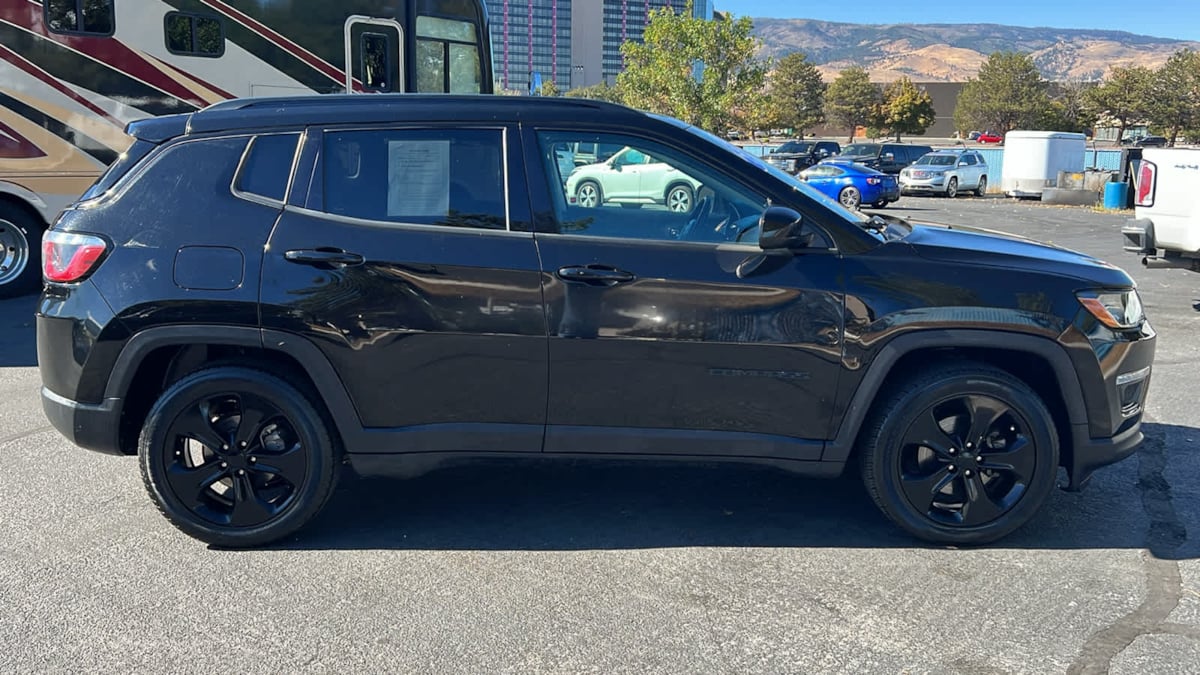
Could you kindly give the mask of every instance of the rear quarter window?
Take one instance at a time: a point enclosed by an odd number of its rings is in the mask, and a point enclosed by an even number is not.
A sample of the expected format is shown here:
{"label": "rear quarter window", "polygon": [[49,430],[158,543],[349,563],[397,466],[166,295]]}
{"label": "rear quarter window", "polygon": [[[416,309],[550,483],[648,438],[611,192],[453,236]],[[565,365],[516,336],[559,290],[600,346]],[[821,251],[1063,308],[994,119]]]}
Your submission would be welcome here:
{"label": "rear quarter window", "polygon": [[277,202],[283,202],[287,192],[300,133],[265,135],[256,137],[250,142],[239,168],[234,184],[235,191],[247,195],[251,195]]}
{"label": "rear quarter window", "polygon": [[81,197],[79,201],[86,201],[101,196],[111,189],[149,154],[156,146],[148,141],[136,140],[99,178]]}

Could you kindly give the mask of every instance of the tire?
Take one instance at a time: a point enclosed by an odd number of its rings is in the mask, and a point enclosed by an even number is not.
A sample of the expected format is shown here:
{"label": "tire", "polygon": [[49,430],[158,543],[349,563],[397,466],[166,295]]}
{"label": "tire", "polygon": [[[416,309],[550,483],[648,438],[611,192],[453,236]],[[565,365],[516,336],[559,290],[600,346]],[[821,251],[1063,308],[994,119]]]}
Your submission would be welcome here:
{"label": "tire", "polygon": [[42,286],[41,251],[41,238],[44,228],[40,220],[21,207],[10,203],[0,203],[0,298],[13,297],[39,291]]}
{"label": "tire", "polygon": [[987,365],[969,362],[928,370],[907,379],[883,393],[861,431],[857,448],[863,480],[876,505],[894,522],[915,537],[942,544],[982,544],[1002,538],[1029,521],[1045,501],[1056,482],[1059,457],[1058,439],[1053,419],[1044,403],[1026,384],[1007,373]]}
{"label": "tire", "polygon": [[[337,452],[327,422],[310,399],[296,387],[266,372],[241,367],[221,366],[190,373],[167,389],[152,407],[144,424],[139,443],[139,460],[145,486],[160,512],[179,529],[193,537],[217,546],[235,548],[263,545],[288,536],[308,523],[322,508],[333,491],[338,473]],[[243,419],[254,422],[243,430]]]}
{"label": "tire", "polygon": [[978,184],[974,192],[977,197],[984,197],[986,193],[988,181],[986,176],[981,176],[979,180]]}
{"label": "tire", "polygon": [[670,186],[664,196],[665,204],[670,211],[677,213],[690,213],[694,207],[695,203],[695,193],[689,185],[677,184]]}
{"label": "tire", "polygon": [[956,197],[958,193],[958,179],[955,177],[951,177],[948,182],[946,187],[945,196],[952,199]]}
{"label": "tire", "polygon": [[594,181],[587,180],[579,184],[576,189],[576,203],[585,208],[597,208],[603,204],[603,194],[600,185]]}
{"label": "tire", "polygon": [[852,186],[847,186],[840,191],[838,197],[838,201],[845,207],[852,210],[858,210],[861,204],[861,194],[859,190]]}

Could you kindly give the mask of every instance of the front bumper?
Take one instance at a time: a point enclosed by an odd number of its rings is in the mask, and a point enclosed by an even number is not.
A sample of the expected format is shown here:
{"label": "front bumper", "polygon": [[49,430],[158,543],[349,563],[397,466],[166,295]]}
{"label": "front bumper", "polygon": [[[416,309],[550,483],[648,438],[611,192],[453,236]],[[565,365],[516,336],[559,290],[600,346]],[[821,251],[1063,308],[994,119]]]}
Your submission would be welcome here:
{"label": "front bumper", "polygon": [[[1076,365],[1082,384],[1092,394],[1087,402],[1089,423],[1074,425],[1072,429],[1073,442],[1070,455],[1064,462],[1070,476],[1069,490],[1079,490],[1097,469],[1122,460],[1133,454],[1144,438],[1141,427],[1143,421],[1146,399],[1150,386],[1157,335],[1148,321],[1132,336],[1116,334],[1086,319],[1092,329],[1083,331],[1088,337],[1091,366],[1085,370]],[[1084,350],[1077,350],[1078,358],[1083,359]]]}
{"label": "front bumper", "polygon": [[121,455],[125,454],[120,447],[119,439],[120,399],[111,398],[98,405],[83,404],[58,395],[43,387],[41,391],[43,410],[53,427],[73,443],[83,448],[108,454]]}
{"label": "front bumper", "polygon": [[923,193],[938,193],[946,191],[946,181],[944,176],[939,176],[935,178],[919,179],[906,177],[902,177],[900,181],[900,188],[902,192]]}

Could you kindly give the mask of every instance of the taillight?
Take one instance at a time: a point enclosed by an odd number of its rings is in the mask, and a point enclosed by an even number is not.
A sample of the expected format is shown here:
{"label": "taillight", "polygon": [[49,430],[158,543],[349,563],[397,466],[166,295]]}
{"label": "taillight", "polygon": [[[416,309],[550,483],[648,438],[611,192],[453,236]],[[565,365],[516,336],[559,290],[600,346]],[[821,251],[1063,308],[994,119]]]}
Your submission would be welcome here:
{"label": "taillight", "polygon": [[1153,162],[1142,160],[1140,164],[1136,186],[1135,203],[1136,206],[1148,207],[1153,206],[1155,196],[1157,167]]}
{"label": "taillight", "polygon": [[106,252],[109,244],[98,236],[49,230],[43,236],[42,248],[43,274],[47,281],[59,283],[69,283],[81,280],[96,268]]}
{"label": "taillight", "polygon": [[866,183],[870,185],[878,185],[881,183],[881,179],[877,177],[866,177]]}

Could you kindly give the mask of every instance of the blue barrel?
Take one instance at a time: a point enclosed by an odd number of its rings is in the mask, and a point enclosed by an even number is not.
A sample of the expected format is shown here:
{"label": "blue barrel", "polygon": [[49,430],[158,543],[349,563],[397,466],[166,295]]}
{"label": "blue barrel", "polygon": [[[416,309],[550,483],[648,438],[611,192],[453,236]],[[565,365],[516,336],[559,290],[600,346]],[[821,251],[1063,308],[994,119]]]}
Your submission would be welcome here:
{"label": "blue barrel", "polygon": [[1103,200],[1103,205],[1105,209],[1122,209],[1126,208],[1128,197],[1128,185],[1124,182],[1109,182],[1105,184]]}

